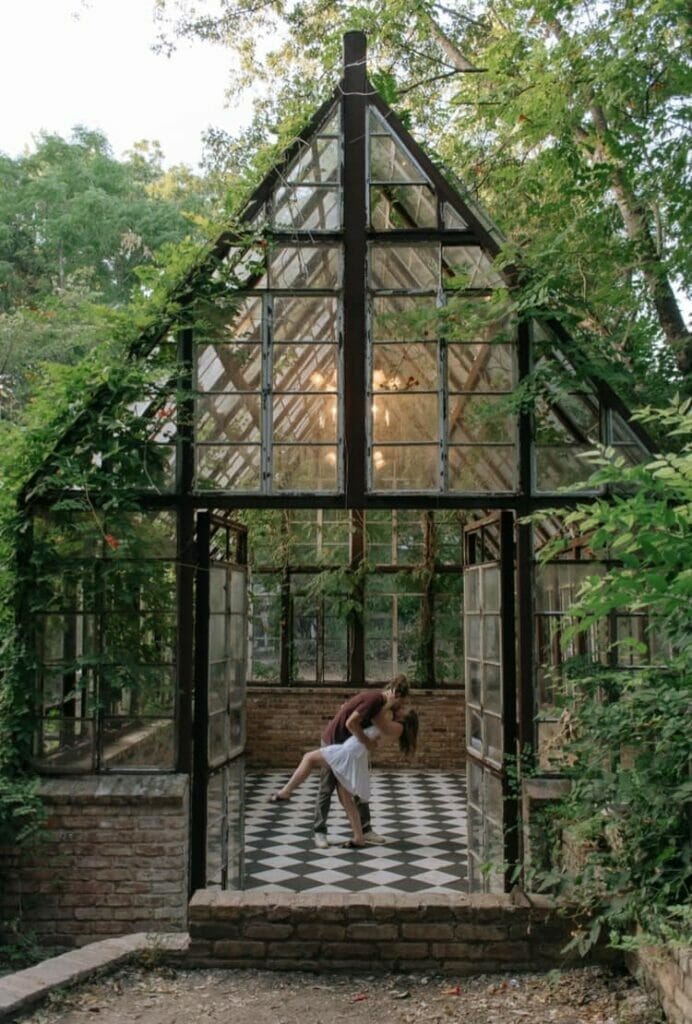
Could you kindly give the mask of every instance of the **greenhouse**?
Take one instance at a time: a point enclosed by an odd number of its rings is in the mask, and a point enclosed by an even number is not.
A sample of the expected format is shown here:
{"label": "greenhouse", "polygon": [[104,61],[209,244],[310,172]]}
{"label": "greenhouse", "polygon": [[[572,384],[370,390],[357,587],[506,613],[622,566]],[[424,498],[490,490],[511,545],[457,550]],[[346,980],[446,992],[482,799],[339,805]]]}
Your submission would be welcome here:
{"label": "greenhouse", "polygon": [[[255,690],[292,693],[316,742],[322,725],[312,712],[321,686],[346,694],[407,674],[416,695],[445,692],[445,719],[462,719],[460,749],[439,751],[436,763],[465,763],[468,783],[469,885],[472,891],[509,886],[509,871],[484,865],[516,865],[522,840],[507,765],[528,747],[549,776],[557,726],[551,719],[552,687],[564,659],[575,653],[598,659],[614,637],[647,637],[646,623],[633,615],[611,616],[609,636],[585,635],[564,644],[560,638],[581,579],[599,570],[586,546],[575,543],[550,564],[538,564],[540,551],[558,530],[549,511],[589,497],[581,455],[601,443],[634,464],[645,456],[651,442],[607,382],[591,375],[564,325],[550,312],[518,310],[512,292],[523,271],[499,259],[504,239],[475,201],[419,146],[367,78],[364,35],[346,34],[344,78],[248,201],[238,225],[223,235],[180,292],[176,317],[149,330],[132,349],[141,390],[130,382],[120,394],[99,391],[25,489],[23,565],[31,578],[18,613],[34,650],[36,689],[32,764],[45,776],[173,773],[190,779],[189,888],[242,887],[242,810],[248,700]],[[122,502],[110,511],[92,482],[120,481]],[[85,486],[60,487],[61,467],[83,467]],[[297,752],[287,741],[286,769]]]}

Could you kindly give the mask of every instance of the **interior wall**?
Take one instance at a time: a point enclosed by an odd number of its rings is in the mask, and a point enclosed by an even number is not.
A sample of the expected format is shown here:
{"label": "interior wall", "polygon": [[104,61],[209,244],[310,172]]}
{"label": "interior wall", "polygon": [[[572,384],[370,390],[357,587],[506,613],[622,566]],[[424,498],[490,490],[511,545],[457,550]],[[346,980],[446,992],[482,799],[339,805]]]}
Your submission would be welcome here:
{"label": "interior wall", "polygon": [[[353,695],[353,689],[333,687],[305,688],[283,688],[253,685],[249,687],[247,697],[247,728],[246,761],[249,768],[293,768],[305,751],[318,747],[323,728],[334,715],[341,703]],[[460,690],[411,690],[411,700],[420,717],[418,752],[413,759],[403,758],[395,742],[382,742],[372,760],[373,767],[429,769],[441,771],[464,769],[465,765],[465,747],[464,738],[465,708],[464,693]]]}

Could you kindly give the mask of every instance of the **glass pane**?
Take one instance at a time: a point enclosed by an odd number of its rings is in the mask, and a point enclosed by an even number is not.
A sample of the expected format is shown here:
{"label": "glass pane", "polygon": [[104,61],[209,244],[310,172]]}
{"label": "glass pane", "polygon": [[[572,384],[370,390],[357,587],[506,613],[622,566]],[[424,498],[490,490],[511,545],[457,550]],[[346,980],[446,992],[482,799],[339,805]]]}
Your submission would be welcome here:
{"label": "glass pane", "polygon": [[490,288],[503,287],[505,283],[499,272],[495,269],[483,250],[478,246],[448,246],[443,248],[442,258],[443,262],[443,275],[446,287],[469,288]]}
{"label": "glass pane", "polygon": [[391,679],[394,673],[392,641],[394,632],[394,602],[392,596],[382,595],[372,596],[368,580],[366,588],[365,610],[364,614],[366,679],[370,681],[378,681],[382,679]]}
{"label": "glass pane", "polygon": [[208,708],[210,713],[217,712],[226,709],[228,702],[228,678],[227,663],[225,660],[210,663],[209,669],[208,692]]}
{"label": "glass pane", "polygon": [[446,564],[459,565],[462,561],[462,525],[457,512],[435,512],[436,552],[436,561]]}
{"label": "glass pane", "polygon": [[503,757],[502,742],[502,727],[501,720],[491,715],[484,715],[485,727],[485,740],[486,754],[489,759],[498,765],[502,764]]}
{"label": "glass pane", "polygon": [[368,561],[376,565],[392,564],[395,558],[394,550],[392,520],[392,513],[388,511],[368,510],[365,517],[366,535],[366,551]]}
{"label": "glass pane", "polygon": [[494,567],[484,567],[479,570],[481,574],[483,591],[482,596],[482,605],[485,612],[500,612],[500,568]]}
{"label": "glass pane", "polygon": [[237,615],[235,614],[230,616],[230,631],[228,640],[230,653],[237,658],[244,657],[246,640],[245,629],[245,615]]}
{"label": "glass pane", "polygon": [[370,131],[384,132],[388,134],[370,135],[370,150],[369,169],[371,182],[427,182],[426,177],[401,142],[390,133],[384,121],[371,114]]}
{"label": "glass pane", "polygon": [[598,405],[579,395],[562,395],[549,405],[543,399],[536,404],[535,415],[535,436],[538,443],[551,444],[598,443],[599,435],[599,416]]}
{"label": "glass pane", "polygon": [[338,616],[325,614],[324,625],[324,634],[327,641],[324,645],[323,655],[324,661],[322,682],[327,683],[345,683],[348,659],[348,643],[347,624],[343,615]]}
{"label": "glass pane", "polygon": [[237,304],[234,316],[225,327],[225,332],[228,341],[261,342],[262,332],[262,297],[249,296],[241,299],[233,299]]}
{"label": "glass pane", "polygon": [[244,708],[232,709],[229,717],[230,731],[230,753],[235,755],[243,750],[246,740],[246,713]]}
{"label": "glass pane", "polygon": [[482,619],[483,625],[483,658],[499,661],[500,655],[500,616],[496,615],[485,614]]}
{"label": "glass pane", "polygon": [[209,625],[209,634],[210,656],[211,660],[220,660],[226,657],[229,649],[227,623],[227,617],[224,615],[215,614],[210,616]]}
{"label": "glass pane", "polygon": [[[237,246],[230,249],[226,258],[226,267],[222,278],[230,288],[265,288],[267,283],[266,274],[266,250],[258,246]],[[221,280],[221,273],[216,276]]]}
{"label": "glass pane", "polygon": [[174,683],[175,671],[173,665],[146,665],[128,664],[107,665],[102,668],[102,702],[111,714],[156,716],[161,715],[172,716],[174,708]]}
{"label": "glass pane", "polygon": [[201,397],[196,400],[197,426],[197,437],[199,441],[212,442],[260,442],[261,405],[260,395],[216,394],[210,396]]}
{"label": "glass pane", "polygon": [[32,759],[34,766],[49,770],[89,772],[95,769],[95,731],[94,722],[89,719],[69,717],[50,717],[39,721],[35,732]]}
{"label": "glass pane", "polygon": [[391,296],[374,296],[372,302],[372,336],[374,341],[435,341],[439,319],[435,296],[409,296],[393,295]]}
{"label": "glass pane", "polygon": [[443,226],[448,229],[462,230],[467,229],[468,225],[460,213],[452,206],[446,202],[443,205]]}
{"label": "glass pane", "polygon": [[273,451],[273,481],[276,490],[335,491],[337,484],[337,447],[326,446],[312,447],[302,445],[285,446],[276,444]]}
{"label": "glass pane", "polygon": [[449,448],[449,490],[454,491],[475,493],[484,492],[510,492],[516,489],[516,455],[514,447],[497,446],[491,447],[466,447],[454,446]]}
{"label": "glass pane", "polygon": [[481,642],[481,617],[477,615],[466,614],[466,648],[469,659],[481,659],[482,655]]}
{"label": "glass pane", "polygon": [[225,566],[220,566],[212,564],[209,571],[210,605],[210,612],[214,614],[225,614],[227,607],[227,592],[226,588],[227,574]]}
{"label": "glass pane", "polygon": [[515,441],[516,421],[514,414],[507,412],[507,399],[484,395],[450,395],[448,402],[449,415],[448,424],[448,440],[453,443],[469,442],[473,443],[486,442],[511,444]]}
{"label": "glass pane", "polygon": [[91,609],[100,604],[100,610],[111,609],[131,610],[134,602],[141,610],[171,609],[175,608],[175,568],[172,563],[143,561],[106,562],[99,567],[99,579],[94,586],[85,591],[84,596],[85,605]]}
{"label": "glass pane", "polygon": [[438,409],[438,396],[429,394],[387,395],[380,393],[372,403],[373,439],[374,443],[389,442],[406,442],[435,441],[439,436]]}
{"label": "glass pane", "polygon": [[296,681],[313,683],[317,681],[317,651],[320,634],[320,624],[318,612],[313,599],[295,595],[293,601],[293,625],[292,648],[293,660],[292,664],[293,676]]}
{"label": "glass pane", "polygon": [[312,297],[308,296],[276,296],[273,302],[273,323],[272,334],[275,342],[313,341],[336,342],[338,335],[337,308],[337,299],[329,296]]}
{"label": "glass pane", "polygon": [[337,409],[335,396],[296,395],[273,397],[273,437],[276,442],[297,442],[308,443],[336,441],[337,425]]}
{"label": "glass pane", "polygon": [[437,228],[437,198],[428,185],[400,185],[393,187],[373,187],[370,191],[370,221],[373,228],[380,231],[417,228]]}
{"label": "glass pane", "polygon": [[287,181],[301,183],[311,182],[318,183],[329,183],[338,181],[339,173],[339,148],[337,139],[317,136],[309,142],[302,143],[299,155],[285,172],[284,176]]}
{"label": "glass pane", "polygon": [[208,759],[211,764],[224,759],[228,755],[230,744],[230,725],[228,711],[225,709],[210,715],[208,726]]}
{"label": "glass pane", "polygon": [[230,603],[231,611],[235,614],[245,614],[247,607],[247,579],[245,571],[241,569],[230,569],[230,592],[231,596]]}
{"label": "glass pane", "polygon": [[495,293],[479,295],[465,291],[449,291],[445,297],[446,301],[441,313],[444,320],[444,333],[450,344],[464,343],[477,345],[484,344],[516,344],[516,317],[512,308],[502,294]]}
{"label": "glass pane", "polygon": [[279,187],[274,194],[273,221],[275,227],[286,230],[313,230],[318,231],[337,230],[341,225],[340,191],[303,185],[293,187]]}
{"label": "glass pane", "polygon": [[[176,450],[173,444],[143,443],[135,454],[133,450],[133,459],[139,459],[141,478],[141,485],[143,489],[164,492],[169,492],[175,489],[176,458]],[[132,467],[134,473],[134,461]]]}
{"label": "glass pane", "polygon": [[396,562],[400,565],[422,563],[425,556],[424,523],[420,512],[399,510],[393,513],[393,530],[394,534]]}
{"label": "glass pane", "polygon": [[464,575],[464,608],[467,613],[480,611],[480,569],[468,568]]}
{"label": "glass pane", "polygon": [[212,445],[196,445],[196,486],[200,489],[255,491],[260,488],[260,447],[252,445]]}
{"label": "glass pane", "polygon": [[385,446],[375,448],[373,452],[373,489],[378,490],[436,490],[439,485],[439,450],[437,445],[415,446],[409,445],[405,447]]}
{"label": "glass pane", "polygon": [[535,445],[536,474],[536,490],[547,492],[555,491],[565,487],[575,490],[587,490],[586,483],[592,471],[590,465],[579,456],[591,450],[591,446],[565,446],[553,445],[549,446]]}
{"label": "glass pane", "polygon": [[438,390],[438,352],[436,343],[418,344],[409,343],[396,345],[374,344],[373,351],[372,387],[374,391],[399,391]]}
{"label": "glass pane", "polygon": [[273,387],[275,391],[337,391],[337,347],[333,345],[312,344],[298,345],[275,345],[273,352]]}
{"label": "glass pane", "polygon": [[434,635],[436,680],[441,686],[463,683],[464,675],[463,620],[462,614],[463,596],[463,580],[461,576],[447,573],[436,576],[434,595]]}
{"label": "glass pane", "polygon": [[270,255],[270,282],[272,287],[285,289],[302,288],[336,289],[341,285],[341,268],[340,251],[337,247],[319,246],[302,246],[300,247],[279,247]]}
{"label": "glass pane", "polygon": [[149,720],[137,718],[108,718],[104,720],[102,740],[102,766],[105,771],[125,768],[144,768],[173,769],[175,760],[174,726],[172,720]]}
{"label": "glass pane", "polygon": [[502,710],[501,695],[501,682],[500,669],[499,665],[484,664],[484,694],[483,703],[485,708],[500,715]]}
{"label": "glass pane", "polygon": [[111,612],[104,618],[101,634],[102,652],[112,661],[130,665],[135,662],[145,665],[162,662],[172,663],[174,659],[175,631],[175,618],[159,613]]}
{"label": "glass pane", "polygon": [[480,755],[482,750],[482,738],[481,717],[479,713],[473,710],[467,710],[467,745],[470,750]]}
{"label": "glass pane", "polygon": [[259,391],[261,384],[261,349],[259,345],[230,343],[198,346],[196,352],[196,387],[198,391],[206,392],[215,391]]}
{"label": "glass pane", "polygon": [[480,708],[482,688],[481,672],[481,666],[479,662],[470,660],[467,662],[468,684],[468,688],[466,697],[468,703]]}
{"label": "glass pane", "polygon": [[373,244],[370,249],[369,274],[369,281],[372,288],[377,289],[412,291],[436,291],[439,283],[439,248],[435,245],[381,245]]}
{"label": "glass pane", "polygon": [[262,574],[255,574],[250,582],[251,612],[251,664],[250,677],[257,681],[277,681],[279,674],[281,602],[280,597],[280,577]]}
{"label": "glass pane", "polygon": [[512,391],[514,384],[514,346],[494,343],[456,344],[449,343],[447,348],[448,356],[448,385],[450,392],[461,391]]}

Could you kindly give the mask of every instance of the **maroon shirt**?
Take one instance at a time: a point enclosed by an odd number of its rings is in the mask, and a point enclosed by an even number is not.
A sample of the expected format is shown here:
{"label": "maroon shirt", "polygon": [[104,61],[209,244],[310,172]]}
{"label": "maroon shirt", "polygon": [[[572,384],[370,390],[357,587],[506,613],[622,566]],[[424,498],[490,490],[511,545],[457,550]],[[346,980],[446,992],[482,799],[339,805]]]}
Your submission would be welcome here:
{"label": "maroon shirt", "polygon": [[358,693],[345,702],[331,721],[326,727],[322,735],[322,741],[323,745],[344,743],[352,734],[346,726],[346,722],[351,715],[357,711],[361,719],[361,726],[365,728],[373,724],[373,720],[385,706],[386,699],[380,690],[367,690]]}

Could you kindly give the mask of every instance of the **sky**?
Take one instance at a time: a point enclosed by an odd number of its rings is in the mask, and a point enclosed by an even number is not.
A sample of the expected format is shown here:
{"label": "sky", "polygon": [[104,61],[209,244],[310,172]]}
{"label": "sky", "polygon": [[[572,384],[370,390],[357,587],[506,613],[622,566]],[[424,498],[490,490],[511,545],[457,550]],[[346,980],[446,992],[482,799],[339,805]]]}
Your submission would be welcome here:
{"label": "sky", "polygon": [[195,168],[202,155],[202,132],[210,125],[232,131],[243,121],[243,113],[224,108],[224,90],[231,58],[227,50],[207,43],[191,44],[183,41],[171,59],[151,52],[157,35],[153,17],[153,0],[0,0],[0,151],[14,158],[32,145],[32,137],[42,130],[68,137],[73,126],[79,124],[105,132],[118,158],[140,139],[159,140],[168,166],[183,162]]}

